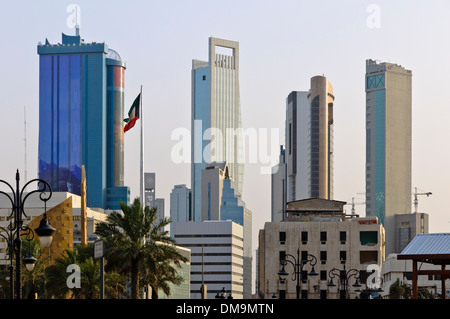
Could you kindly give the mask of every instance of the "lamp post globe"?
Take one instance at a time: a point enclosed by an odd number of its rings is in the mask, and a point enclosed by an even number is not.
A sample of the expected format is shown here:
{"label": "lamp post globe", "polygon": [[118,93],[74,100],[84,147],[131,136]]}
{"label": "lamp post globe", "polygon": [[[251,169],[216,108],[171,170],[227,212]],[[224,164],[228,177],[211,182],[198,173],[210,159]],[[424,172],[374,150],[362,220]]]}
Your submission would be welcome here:
{"label": "lamp post globe", "polygon": [[46,248],[50,247],[53,237],[53,235],[56,231],[56,229],[52,227],[48,221],[46,213],[44,213],[44,215],[40,222],[39,227],[35,228],[35,231],[38,236],[43,247]]}
{"label": "lamp post globe", "polygon": [[27,256],[27,257],[24,258],[23,261],[25,265],[27,270],[31,272],[32,271],[33,271],[35,264],[37,260],[32,254],[30,251]]}

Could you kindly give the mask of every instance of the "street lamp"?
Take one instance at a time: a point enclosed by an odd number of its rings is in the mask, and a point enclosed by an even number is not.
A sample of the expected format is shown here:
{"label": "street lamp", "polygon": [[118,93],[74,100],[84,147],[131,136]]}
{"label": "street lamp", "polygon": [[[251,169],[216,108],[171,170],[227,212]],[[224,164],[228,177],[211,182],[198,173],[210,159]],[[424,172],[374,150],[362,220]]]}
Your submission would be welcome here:
{"label": "street lamp", "polygon": [[338,277],[339,281],[340,299],[346,299],[346,295],[349,290],[349,278],[354,277],[356,282],[351,286],[358,288],[362,286],[359,281],[360,277],[360,271],[356,269],[351,269],[347,271],[344,263],[344,270],[339,270],[334,268],[329,271],[330,282],[326,285],[329,287],[334,287],[337,285],[333,283],[333,278]]}
{"label": "street lamp", "polygon": [[309,263],[312,267],[311,271],[308,274],[308,276],[316,276],[319,274],[315,271],[314,267],[317,262],[317,258],[313,255],[307,253],[306,259],[300,259],[300,252],[298,248],[297,253],[297,258],[290,254],[285,254],[285,258],[279,262],[282,266],[282,268],[278,273],[280,280],[284,280],[289,274],[285,271],[285,267],[289,262],[293,267],[292,280],[296,282],[296,295],[297,299],[300,299],[300,280],[303,280],[303,268],[305,264]]}
{"label": "street lamp", "polygon": [[[29,196],[35,193],[39,193],[40,200],[44,202],[45,206],[44,216],[40,223],[39,227],[35,229],[36,233],[40,237],[42,245],[50,245],[53,234],[56,230],[48,223],[46,212],[46,203],[51,198],[52,194],[51,186],[46,181],[39,179],[34,179],[27,182],[21,190],[19,186],[20,177],[18,169],[16,175],[16,190],[4,180],[0,180],[0,183],[4,184],[10,189],[12,196],[2,190],[0,193],[8,198],[11,204],[12,211],[8,218],[10,222],[7,228],[0,227],[0,236],[6,240],[7,244],[7,255],[10,262],[10,287],[11,299],[14,299],[14,287],[16,299],[21,299],[21,284],[22,242],[21,236],[25,236],[25,239],[30,243],[34,236],[34,231],[26,225],[23,225],[23,218],[29,217],[25,214],[24,207],[25,202]],[[29,250],[28,255],[22,260],[28,270],[33,271],[36,259]],[[38,189],[24,194],[26,187],[36,181],[38,185]],[[15,269],[16,277],[15,288],[14,286],[14,267]],[[14,265],[14,258],[15,260],[15,268]]]}

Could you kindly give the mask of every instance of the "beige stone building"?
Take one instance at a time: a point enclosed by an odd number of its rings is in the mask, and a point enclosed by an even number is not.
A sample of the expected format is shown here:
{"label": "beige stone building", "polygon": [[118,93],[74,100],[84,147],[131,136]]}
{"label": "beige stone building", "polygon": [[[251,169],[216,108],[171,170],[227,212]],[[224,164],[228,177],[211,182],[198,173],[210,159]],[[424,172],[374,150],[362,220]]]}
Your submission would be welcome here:
{"label": "beige stone building", "polygon": [[[363,283],[362,289],[366,288],[364,284],[368,276],[367,269],[368,265],[378,265],[380,269],[385,257],[384,246],[384,229],[376,217],[368,217],[362,218],[345,215],[343,208],[345,202],[315,198],[291,202],[287,203],[287,218],[280,222],[267,222],[264,227],[259,233],[259,239],[257,277],[257,293],[259,298],[278,298],[295,299],[297,282],[292,280],[293,266],[289,263],[284,267],[289,276],[284,280],[280,280],[278,273],[282,267],[281,260],[286,259],[294,260],[286,255],[296,256],[298,250],[301,261],[307,257],[313,261],[303,266],[303,275],[300,281],[300,299],[335,299],[340,298],[340,294],[337,276],[332,280],[337,287],[329,287],[330,272],[333,268],[340,270],[357,269],[360,273],[359,281]],[[350,298],[360,297],[352,286],[355,282],[355,277],[350,277],[349,282],[349,289],[348,294]],[[313,277],[308,275],[313,266],[318,275]]]}
{"label": "beige stone building", "polygon": [[[38,226],[46,207],[49,222],[56,230],[50,248],[44,251],[45,256],[50,255],[50,265],[55,261],[65,249],[73,249],[76,245],[81,244],[81,240],[82,234],[81,230],[82,224],[82,198],[77,195],[65,192],[53,192],[52,196],[44,208],[44,202],[40,200],[38,194],[31,195],[26,201],[24,210],[26,215],[23,218],[24,224],[29,226],[33,230]],[[101,209],[96,209],[86,208],[86,238],[88,243],[94,241],[97,237],[94,235],[96,224],[107,219],[108,212]],[[0,196],[0,227],[6,228],[9,224],[9,216],[11,212],[11,204],[6,196]],[[9,263],[5,256],[7,244],[4,238],[0,238],[0,264],[5,264]],[[35,235],[36,239],[39,236]]]}

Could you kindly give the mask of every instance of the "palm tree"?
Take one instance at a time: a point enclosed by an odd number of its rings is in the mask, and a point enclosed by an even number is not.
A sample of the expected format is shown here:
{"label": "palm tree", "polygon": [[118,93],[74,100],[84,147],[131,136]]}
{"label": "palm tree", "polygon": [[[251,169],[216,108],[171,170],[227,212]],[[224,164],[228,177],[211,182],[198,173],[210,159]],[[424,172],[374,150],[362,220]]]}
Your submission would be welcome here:
{"label": "palm tree", "polygon": [[[156,270],[156,265],[161,264],[165,260],[171,260],[174,264],[178,266],[187,259],[174,249],[175,242],[164,229],[170,222],[170,218],[164,218],[157,222],[157,211],[155,207],[151,209],[147,206],[142,208],[139,198],[136,198],[130,207],[122,202],[120,204],[122,212],[112,212],[107,218],[106,222],[99,223],[96,228],[96,234],[105,239],[105,251],[108,262],[111,266],[116,267],[120,273],[126,274],[130,274],[131,280],[131,297],[138,300],[141,283],[146,284],[152,282],[151,276],[159,274],[151,270],[152,264]],[[169,269],[174,267],[166,264]]]}
{"label": "palm tree", "polygon": [[47,285],[46,285],[48,297],[59,299],[64,299],[68,297],[77,299],[82,297],[79,293],[79,289],[69,289],[67,282],[67,268],[73,264],[77,264],[78,260],[78,251],[74,250],[66,249],[60,256],[60,257],[55,260],[55,264],[47,267],[46,271]]}
{"label": "palm tree", "polygon": [[[49,296],[58,299],[68,298],[79,299],[93,299],[99,297],[100,289],[100,269],[99,262],[93,260],[93,243],[85,247],[78,247],[74,250],[66,249],[56,261],[54,265],[48,267],[46,272],[47,278],[47,288]],[[106,296],[112,298],[117,298],[122,295],[126,295],[125,285],[124,284],[126,280],[121,276],[114,272],[105,273],[105,288]],[[67,267],[72,264],[77,264],[80,268],[80,288],[68,288],[67,283]]]}

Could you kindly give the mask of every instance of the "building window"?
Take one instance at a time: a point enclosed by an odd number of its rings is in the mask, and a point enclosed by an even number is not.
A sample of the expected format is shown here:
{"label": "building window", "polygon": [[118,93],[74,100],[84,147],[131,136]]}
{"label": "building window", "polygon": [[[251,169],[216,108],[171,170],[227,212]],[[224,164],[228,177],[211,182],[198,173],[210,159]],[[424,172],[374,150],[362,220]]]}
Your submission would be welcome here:
{"label": "building window", "polygon": [[320,255],[321,264],[325,264],[327,259],[327,251],[322,251],[321,250]]}
{"label": "building window", "polygon": [[320,299],[327,299],[327,290],[320,290]]}
{"label": "building window", "polygon": [[300,256],[302,261],[305,260],[305,262],[308,258],[308,251],[301,251],[301,256]]}
{"label": "building window", "polygon": [[284,251],[280,251],[279,254],[279,260],[281,261],[285,260],[286,254],[286,252]]}
{"label": "building window", "polygon": [[308,232],[304,231],[302,232],[301,233],[301,238],[302,242],[307,242],[308,240]]}
{"label": "building window", "polygon": [[326,242],[327,240],[327,233],[326,231],[322,231],[321,233],[320,231],[320,241],[322,242]]}
{"label": "building window", "polygon": [[341,264],[344,264],[346,261],[346,251],[340,251],[340,256]]}
{"label": "building window", "polygon": [[279,238],[280,244],[284,244],[286,240],[286,232],[279,232]]}
{"label": "building window", "polygon": [[301,299],[308,299],[308,291],[306,290],[301,290]]}
{"label": "building window", "polygon": [[325,270],[321,270],[320,273],[320,280],[322,281],[326,281],[327,279],[327,271]]}
{"label": "building window", "polygon": [[384,74],[378,74],[380,75],[376,75],[367,77],[367,89],[371,89],[375,88],[384,87]]}
{"label": "building window", "polygon": [[341,243],[345,242],[346,240],[346,231],[341,231],[340,234],[340,239]]}
{"label": "building window", "polygon": [[203,81],[207,80],[206,79],[206,75],[203,75],[202,78]]}
{"label": "building window", "polygon": [[279,299],[286,299],[286,291],[284,290],[279,290]]}

